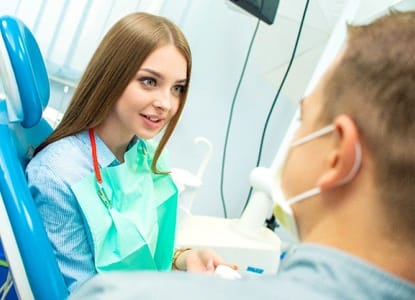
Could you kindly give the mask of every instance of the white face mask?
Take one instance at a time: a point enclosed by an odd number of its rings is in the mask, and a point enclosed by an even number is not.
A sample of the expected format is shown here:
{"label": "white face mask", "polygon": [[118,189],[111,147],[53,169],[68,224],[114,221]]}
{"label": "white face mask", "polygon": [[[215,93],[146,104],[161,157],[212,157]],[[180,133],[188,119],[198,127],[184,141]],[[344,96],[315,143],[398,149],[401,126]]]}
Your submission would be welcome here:
{"label": "white face mask", "polygon": [[[286,229],[292,235],[295,240],[299,240],[299,234],[296,222],[291,205],[320,193],[321,189],[319,187],[315,187],[285,200],[285,196],[282,192],[281,184],[282,178],[282,166],[277,176],[277,182],[278,180],[277,189],[273,192],[275,205],[274,208],[274,215],[278,223]],[[285,154],[285,158],[287,157],[290,149],[301,145],[334,131],[336,127],[333,125],[329,125],[320,129],[293,142]],[[357,172],[360,166],[362,158],[361,147],[360,143],[356,143],[356,155],[354,164],[349,174],[338,183],[338,186],[346,183],[353,179]],[[284,166],[286,159],[282,161]]]}

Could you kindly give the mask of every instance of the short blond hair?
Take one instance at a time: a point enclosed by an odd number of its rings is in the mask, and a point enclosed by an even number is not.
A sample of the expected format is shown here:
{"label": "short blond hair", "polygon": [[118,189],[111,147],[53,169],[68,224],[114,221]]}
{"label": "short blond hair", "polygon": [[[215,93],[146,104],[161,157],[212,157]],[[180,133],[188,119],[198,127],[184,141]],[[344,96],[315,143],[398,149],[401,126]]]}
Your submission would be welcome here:
{"label": "short blond hair", "polygon": [[379,197],[382,201],[392,224],[398,225],[400,229],[405,230],[412,238],[415,230],[415,11],[399,12],[391,12],[367,25],[357,26],[349,26],[347,46],[335,68],[329,72],[323,93],[323,106],[322,117],[324,122],[331,122],[338,114],[345,113],[351,116],[357,125],[362,140],[368,148],[374,162],[375,171],[374,178],[378,191]]}

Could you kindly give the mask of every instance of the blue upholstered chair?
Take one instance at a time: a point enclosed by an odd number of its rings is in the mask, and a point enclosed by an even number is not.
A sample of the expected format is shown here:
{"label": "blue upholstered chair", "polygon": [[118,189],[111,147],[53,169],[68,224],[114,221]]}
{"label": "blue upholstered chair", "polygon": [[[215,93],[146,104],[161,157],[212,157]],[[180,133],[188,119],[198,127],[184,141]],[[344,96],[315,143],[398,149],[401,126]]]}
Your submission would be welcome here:
{"label": "blue upholstered chair", "polygon": [[3,16],[0,20],[0,82],[3,87],[4,96],[0,94],[0,136],[0,232],[1,240],[11,272],[15,289],[20,299],[50,299],[57,300],[67,298],[68,292],[38,212],[29,191],[24,173],[25,166],[34,148],[49,135],[52,129],[42,117],[42,113],[48,103],[50,88],[46,68],[36,40],[24,23],[15,17]]}

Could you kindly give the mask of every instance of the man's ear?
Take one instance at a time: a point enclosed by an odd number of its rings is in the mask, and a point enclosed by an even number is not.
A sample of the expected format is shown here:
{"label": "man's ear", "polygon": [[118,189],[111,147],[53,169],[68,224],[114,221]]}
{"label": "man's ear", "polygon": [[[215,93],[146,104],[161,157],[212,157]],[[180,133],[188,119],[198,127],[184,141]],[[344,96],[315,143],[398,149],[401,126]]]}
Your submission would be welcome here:
{"label": "man's ear", "polygon": [[342,114],[337,117],[334,122],[335,128],[335,134],[337,134],[337,141],[329,155],[329,162],[328,167],[324,173],[318,180],[318,186],[323,190],[331,188],[342,184],[351,179],[350,176],[354,176],[357,169],[360,165],[360,146],[357,127],[352,119],[348,115]]}

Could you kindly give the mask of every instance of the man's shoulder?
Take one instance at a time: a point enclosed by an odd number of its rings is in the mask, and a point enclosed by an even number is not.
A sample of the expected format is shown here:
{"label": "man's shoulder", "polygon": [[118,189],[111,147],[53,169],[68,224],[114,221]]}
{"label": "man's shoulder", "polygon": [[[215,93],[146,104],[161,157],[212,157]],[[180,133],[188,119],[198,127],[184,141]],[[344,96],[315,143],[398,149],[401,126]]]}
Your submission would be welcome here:
{"label": "man's shoulder", "polygon": [[[410,295],[415,296],[415,286],[377,267],[362,259],[347,252],[327,246],[314,244],[302,244],[291,255],[287,257],[287,261],[281,263],[281,267],[278,276],[279,285],[287,285],[296,286],[293,282],[300,283],[302,292],[308,292],[312,295],[317,295],[321,294],[321,299],[395,299],[406,298]],[[352,293],[344,293],[345,289],[353,291]]]}

